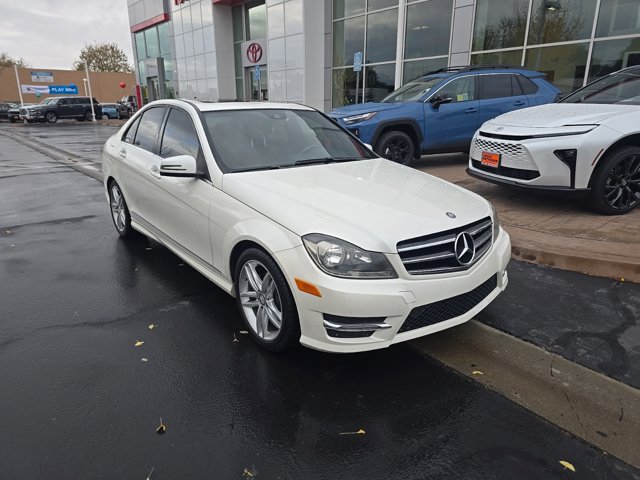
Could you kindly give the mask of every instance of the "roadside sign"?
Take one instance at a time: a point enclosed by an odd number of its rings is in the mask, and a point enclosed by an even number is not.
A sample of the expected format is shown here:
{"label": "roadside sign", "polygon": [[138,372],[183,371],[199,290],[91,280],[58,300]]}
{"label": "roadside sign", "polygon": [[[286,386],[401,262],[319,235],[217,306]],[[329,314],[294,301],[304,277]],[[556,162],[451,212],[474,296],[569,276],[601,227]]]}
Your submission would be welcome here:
{"label": "roadside sign", "polygon": [[254,72],[255,72],[254,75],[256,80],[260,81],[261,77],[261,72],[260,67],[259,65],[255,65]]}
{"label": "roadside sign", "polygon": [[354,60],[353,71],[358,72],[362,71],[362,52],[356,52],[354,55]]}

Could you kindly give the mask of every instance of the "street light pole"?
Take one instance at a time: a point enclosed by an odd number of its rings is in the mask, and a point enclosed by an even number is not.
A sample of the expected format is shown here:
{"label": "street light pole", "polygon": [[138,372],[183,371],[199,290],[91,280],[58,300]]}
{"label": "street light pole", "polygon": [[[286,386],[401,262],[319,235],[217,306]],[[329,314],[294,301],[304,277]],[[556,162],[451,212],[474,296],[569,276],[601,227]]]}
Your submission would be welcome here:
{"label": "street light pole", "polygon": [[91,108],[92,116],[92,120],[95,124],[96,121],[95,112],[93,101],[93,98],[91,89],[91,85],[89,73],[88,68],[88,63],[85,59],[85,68],[87,79],[88,86],[89,90],[89,96]]}
{"label": "street light pole", "polygon": [[85,97],[86,96],[88,96],[87,89],[87,79],[85,78],[83,78],[84,90]]}

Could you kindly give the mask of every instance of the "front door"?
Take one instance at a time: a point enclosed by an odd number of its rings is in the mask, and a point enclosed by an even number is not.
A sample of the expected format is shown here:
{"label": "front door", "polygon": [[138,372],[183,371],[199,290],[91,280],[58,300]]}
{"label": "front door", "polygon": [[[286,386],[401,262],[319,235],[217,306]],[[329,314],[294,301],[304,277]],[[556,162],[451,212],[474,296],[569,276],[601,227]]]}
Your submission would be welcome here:
{"label": "front door", "polygon": [[250,67],[245,69],[245,77],[246,81],[245,92],[245,98],[249,101],[268,101],[268,84],[267,65],[259,65],[259,74],[255,67]]}

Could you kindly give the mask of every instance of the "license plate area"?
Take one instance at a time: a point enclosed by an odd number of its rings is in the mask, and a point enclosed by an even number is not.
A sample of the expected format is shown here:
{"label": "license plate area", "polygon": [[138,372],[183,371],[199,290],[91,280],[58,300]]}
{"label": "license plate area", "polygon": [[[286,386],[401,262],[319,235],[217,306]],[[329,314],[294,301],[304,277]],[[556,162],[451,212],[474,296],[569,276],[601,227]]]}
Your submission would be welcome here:
{"label": "license plate area", "polygon": [[481,155],[481,164],[490,167],[494,168],[498,168],[500,164],[501,155],[496,153],[486,152],[483,151]]}

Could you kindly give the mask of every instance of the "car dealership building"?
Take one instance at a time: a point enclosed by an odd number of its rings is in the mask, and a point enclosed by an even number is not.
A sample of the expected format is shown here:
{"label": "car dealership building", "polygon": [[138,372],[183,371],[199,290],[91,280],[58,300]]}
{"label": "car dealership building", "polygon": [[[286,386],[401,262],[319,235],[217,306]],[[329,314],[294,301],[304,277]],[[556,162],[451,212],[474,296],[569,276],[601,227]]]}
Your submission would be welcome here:
{"label": "car dealership building", "polygon": [[[626,66],[640,64],[640,0],[241,0],[128,0],[129,18],[139,83],[143,96],[149,100],[175,97],[212,101],[236,99],[301,102],[324,111],[344,104],[381,99],[390,91],[426,72],[449,66],[472,64],[497,64],[520,65],[543,72],[564,92],[569,92],[598,77]],[[353,56],[361,52],[362,64],[360,72]]]}

